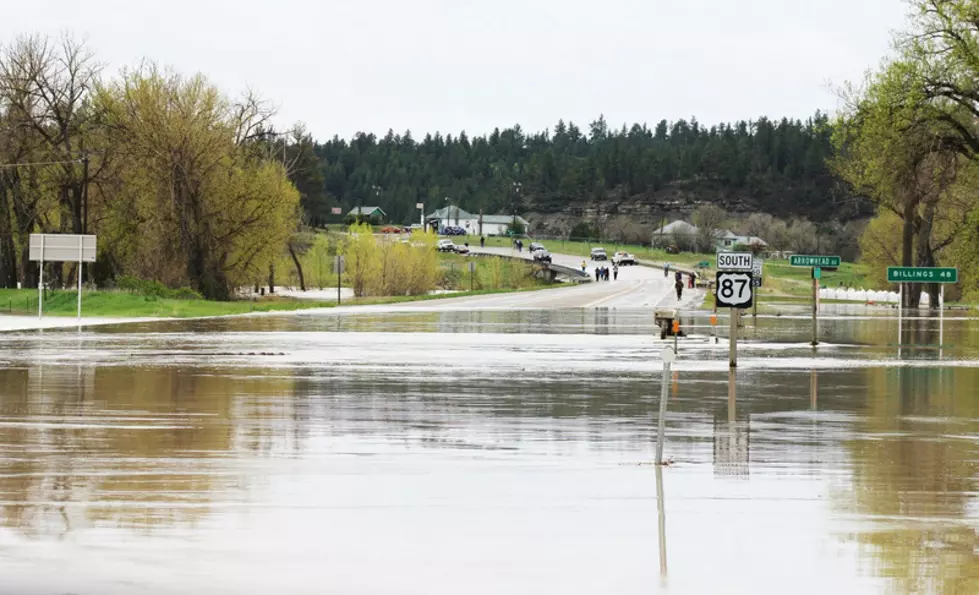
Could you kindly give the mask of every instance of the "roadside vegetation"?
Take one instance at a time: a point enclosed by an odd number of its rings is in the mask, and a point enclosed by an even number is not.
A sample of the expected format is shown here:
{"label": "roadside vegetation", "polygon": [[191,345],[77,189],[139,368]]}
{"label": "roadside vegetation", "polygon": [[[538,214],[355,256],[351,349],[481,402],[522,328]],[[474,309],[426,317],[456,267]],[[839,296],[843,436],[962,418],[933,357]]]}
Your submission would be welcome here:
{"label": "roadside vegetation", "polygon": [[[456,254],[442,254],[441,259],[441,274],[440,289],[468,291],[472,286],[475,290],[526,290],[556,285],[555,283],[534,276],[535,266],[529,262],[507,258],[487,256],[469,257]],[[475,263],[475,271],[470,274],[469,263]]]}
{"label": "roadside vegetation", "polygon": [[[979,107],[979,11],[974,0],[911,0],[908,24],[895,37],[892,54],[863,80],[846,88],[843,107],[834,125],[834,155],[831,161],[834,173],[872,201],[877,212],[860,241],[864,260],[881,274],[886,266],[959,266],[961,283],[949,288],[948,299],[979,299],[979,235],[979,129],[975,126]],[[921,288],[929,292],[933,308],[937,304],[938,284],[914,285],[905,294],[905,306],[917,307]]]}

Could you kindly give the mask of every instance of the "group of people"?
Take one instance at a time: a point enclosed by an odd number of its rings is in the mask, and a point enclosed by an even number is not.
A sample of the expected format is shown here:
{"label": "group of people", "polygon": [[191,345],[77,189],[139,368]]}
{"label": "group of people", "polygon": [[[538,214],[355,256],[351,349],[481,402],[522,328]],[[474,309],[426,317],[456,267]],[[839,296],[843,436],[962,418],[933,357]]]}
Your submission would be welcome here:
{"label": "group of people", "polygon": [[[618,265],[614,263],[611,269],[607,267],[603,266],[595,268],[595,275],[596,281],[610,281],[610,274],[612,280],[617,280],[618,274]],[[584,269],[584,262],[583,264],[583,271]]]}
{"label": "group of people", "polygon": [[[678,302],[682,297],[684,286],[683,274],[679,271],[675,271],[675,284],[674,284]],[[691,272],[688,277],[687,286],[692,289],[695,288],[696,280],[696,272]]]}

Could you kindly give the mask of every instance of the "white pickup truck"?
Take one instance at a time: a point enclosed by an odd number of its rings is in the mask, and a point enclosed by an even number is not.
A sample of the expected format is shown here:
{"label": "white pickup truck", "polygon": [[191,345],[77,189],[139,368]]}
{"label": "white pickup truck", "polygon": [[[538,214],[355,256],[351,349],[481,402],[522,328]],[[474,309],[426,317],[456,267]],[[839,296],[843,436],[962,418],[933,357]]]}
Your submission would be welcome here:
{"label": "white pickup truck", "polygon": [[619,251],[614,254],[612,258],[612,262],[617,265],[621,266],[632,265],[636,265],[637,263],[635,256],[629,253],[623,251]]}

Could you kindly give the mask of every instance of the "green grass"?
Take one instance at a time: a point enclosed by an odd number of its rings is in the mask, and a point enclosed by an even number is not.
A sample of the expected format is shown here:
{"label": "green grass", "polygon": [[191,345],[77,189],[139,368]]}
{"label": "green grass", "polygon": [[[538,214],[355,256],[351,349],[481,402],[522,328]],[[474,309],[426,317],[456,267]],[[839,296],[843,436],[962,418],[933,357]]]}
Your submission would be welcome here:
{"label": "green grass", "polygon": [[[247,300],[224,302],[199,299],[170,299],[150,297],[121,291],[85,291],[82,300],[82,313],[84,317],[175,317],[180,318],[214,316],[272,311],[284,311],[329,306],[330,302],[271,297],[258,301]],[[0,289],[0,312],[19,314],[33,314],[37,312],[37,290]],[[77,294],[73,291],[48,291],[44,301],[44,314],[56,316],[72,316],[76,314]]]}
{"label": "green grass", "polygon": [[[258,312],[291,311],[306,309],[336,307],[337,302],[276,297],[266,297],[256,301],[246,300],[225,302],[193,299],[187,300],[154,298],[120,291],[83,292],[82,307],[82,317],[135,318],[185,318],[236,315]],[[560,284],[518,288],[501,288],[432,295],[372,297],[347,299],[342,302],[341,306],[389,304],[536,290],[567,286]],[[37,313],[37,290],[0,289],[0,314],[33,315]],[[75,316],[77,300],[75,291],[49,291],[44,301],[44,314],[52,316]]]}

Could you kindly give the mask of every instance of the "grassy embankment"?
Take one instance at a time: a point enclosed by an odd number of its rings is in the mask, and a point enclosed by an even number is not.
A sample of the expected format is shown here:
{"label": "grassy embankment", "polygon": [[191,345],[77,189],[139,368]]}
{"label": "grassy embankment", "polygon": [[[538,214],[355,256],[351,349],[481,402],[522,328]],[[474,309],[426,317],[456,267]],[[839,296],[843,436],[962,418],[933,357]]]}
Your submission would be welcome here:
{"label": "grassy embankment", "polygon": [[[83,291],[82,307],[83,317],[165,317],[186,318],[243,314],[257,312],[286,311],[337,306],[335,301],[269,296],[222,302],[202,299],[188,290],[169,290],[155,283],[131,280],[129,289]],[[387,304],[540,289],[557,286],[531,277],[531,264],[503,259],[471,259],[478,265],[471,281],[467,258],[457,254],[439,254],[440,277],[438,284],[441,289],[451,290],[456,293],[407,296],[386,296],[344,299],[343,305],[364,305]],[[0,289],[0,313],[31,315],[37,312],[37,291],[33,289]],[[72,316],[76,314],[77,295],[73,290],[47,292],[44,302],[44,314],[55,316]],[[281,275],[283,280],[289,281],[289,275]]]}
{"label": "grassy embankment", "polygon": [[[120,291],[84,291],[82,303],[83,317],[134,318],[185,318],[234,315],[258,312],[291,311],[306,309],[335,307],[337,302],[275,297],[266,297],[256,301],[246,300],[224,302],[196,299],[149,298]],[[348,299],[343,301],[342,306],[388,304],[538,290],[562,285],[548,285],[516,288],[480,289],[473,291],[460,291],[455,293],[412,296],[392,296]],[[0,314],[37,315],[37,290],[0,289]],[[52,316],[75,316],[77,299],[75,291],[48,291],[44,304],[44,314]]]}

